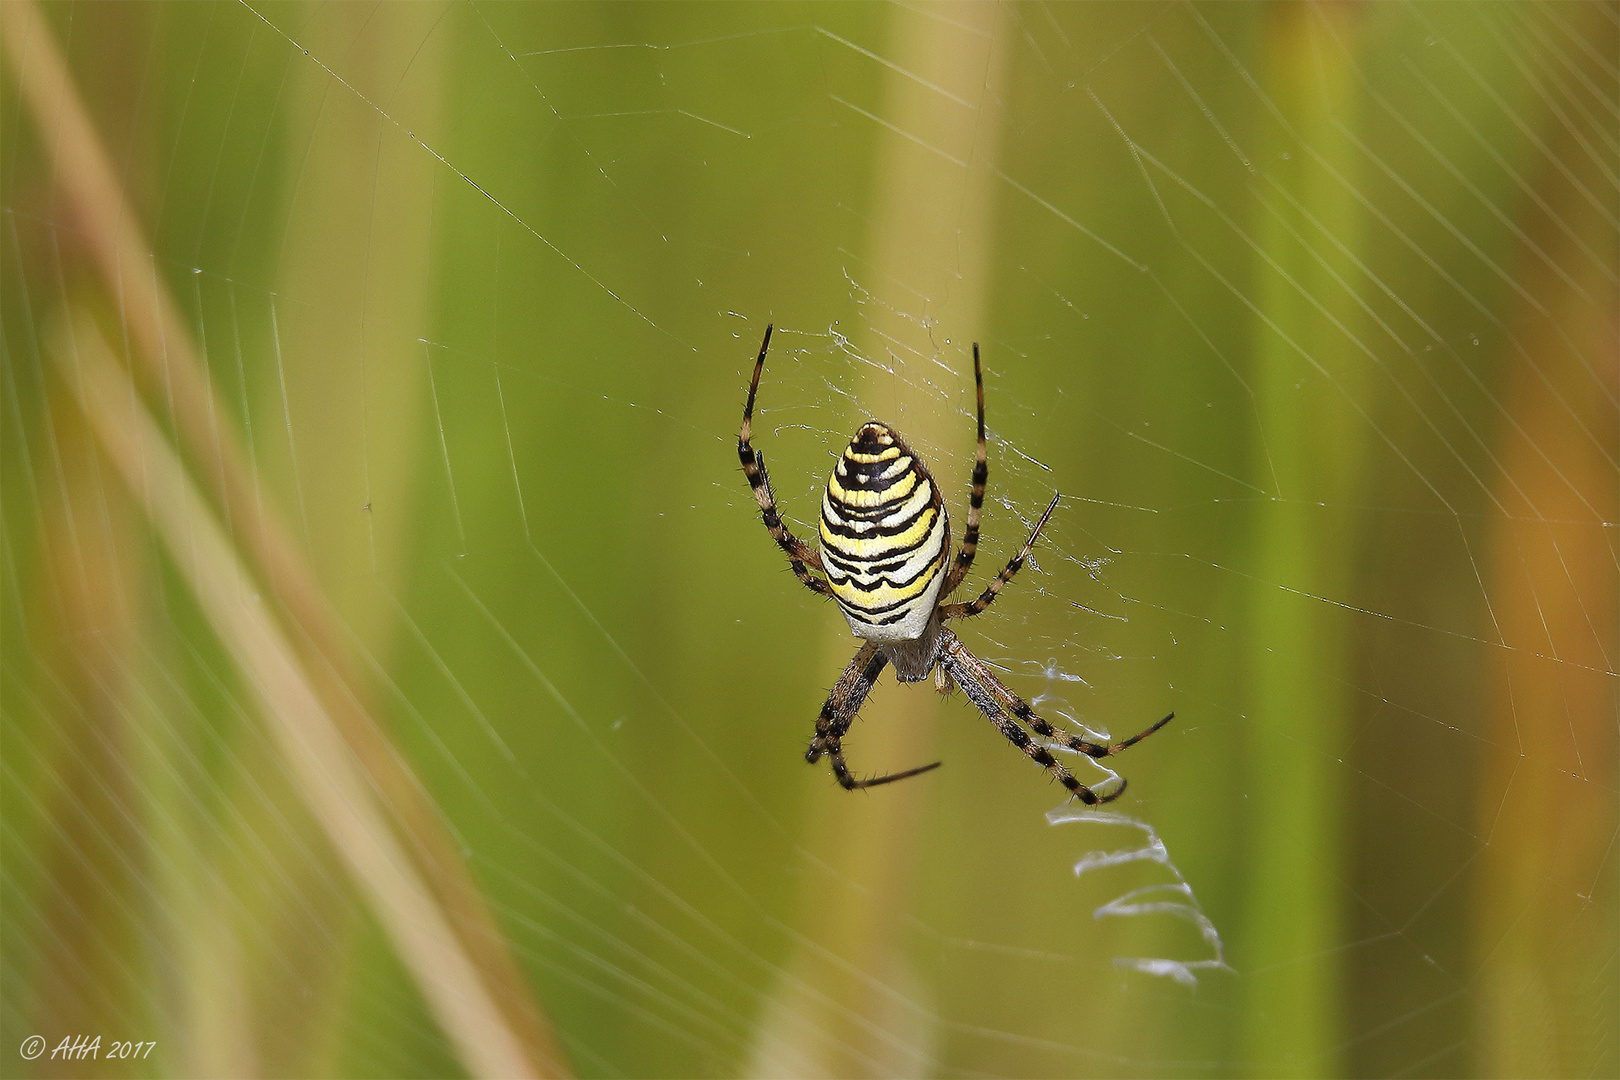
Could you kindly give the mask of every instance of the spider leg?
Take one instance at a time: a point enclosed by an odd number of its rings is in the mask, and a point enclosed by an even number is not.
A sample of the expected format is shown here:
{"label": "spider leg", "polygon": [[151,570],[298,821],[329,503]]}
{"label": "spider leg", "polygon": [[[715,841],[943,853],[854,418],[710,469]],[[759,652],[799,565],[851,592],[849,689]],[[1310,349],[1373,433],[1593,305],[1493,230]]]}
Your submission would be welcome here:
{"label": "spider leg", "polygon": [[985,494],[988,470],[987,465],[983,386],[978,343],[974,342],[973,347],[975,381],[977,397],[977,451],[962,546],[942,588],[941,595],[947,597],[965,580],[975,558],[980,528],[980,516]]}
{"label": "spider leg", "polygon": [[951,638],[961,650],[963,661],[973,668],[975,678],[991,693],[1008,712],[1028,726],[1040,736],[1095,759],[1112,756],[1134,745],[1169,723],[1176,716],[1173,712],[1139,733],[1117,743],[1109,744],[1097,743],[1055,728],[1046,720],[1038,715],[1026,702],[997,678],[989,666],[966,650],[952,633]]}
{"label": "spider leg", "polygon": [[822,708],[816,724],[816,732],[806,756],[807,762],[813,763],[829,751],[829,741],[841,738],[847,732],[855,717],[887,663],[887,659],[880,651],[876,642],[867,641],[860,647],[831,691]]}
{"label": "spider leg", "polygon": [[1054,494],[1021,550],[992,581],[978,598],[969,603],[946,604],[940,607],[941,619],[965,618],[979,614],[989,606],[1001,590],[1019,570],[1028,558],[1040,534],[1054,510],[1061,496]]}
{"label": "spider leg", "polygon": [[878,777],[859,779],[849,772],[844,759],[841,742],[888,660],[875,642],[866,642],[857,652],[828,697],[817,720],[816,733],[806,754],[806,761],[812,764],[824,755],[830,758],[835,779],[847,790],[857,790],[889,783],[923,773],[938,767],[940,762]]}
{"label": "spider leg", "polygon": [[[1028,724],[1044,737],[1050,738],[1068,748],[1085,754],[1093,758],[1100,758],[1113,755],[1139,742],[1169,723],[1176,715],[1172,712],[1146,729],[1120,742],[1109,745],[1094,743],[1077,736],[1054,729],[1045,721],[1029,710]],[[1022,705],[1026,711],[1030,708],[1026,705]]]}
{"label": "spider leg", "polygon": [[751,446],[751,421],[758,387],[773,327],[769,324],[766,329],[753,374],[739,435],[738,451],[743,470],[759,507],[766,529],[788,557],[793,572],[806,587],[821,595],[831,595],[830,587],[826,581],[813,575],[810,569],[823,570],[819,553],[795,537],[782,521],[777,509],[762,454]]}
{"label": "spider leg", "polygon": [[1074,778],[1051,754],[1047,748],[1029,737],[1008,713],[1029,724],[1041,736],[1055,739],[1094,758],[1107,756],[1136,743],[1169,722],[1173,714],[1142,733],[1114,746],[1092,743],[1056,731],[1015,694],[1000,682],[989,667],[976,657],[948,630],[942,630],[940,662],[952,679],[997,728],[1024,753],[1049,771],[1075,796],[1088,805],[1104,804],[1117,799],[1126,790],[1126,780],[1121,776],[1119,786],[1106,794],[1100,795]]}

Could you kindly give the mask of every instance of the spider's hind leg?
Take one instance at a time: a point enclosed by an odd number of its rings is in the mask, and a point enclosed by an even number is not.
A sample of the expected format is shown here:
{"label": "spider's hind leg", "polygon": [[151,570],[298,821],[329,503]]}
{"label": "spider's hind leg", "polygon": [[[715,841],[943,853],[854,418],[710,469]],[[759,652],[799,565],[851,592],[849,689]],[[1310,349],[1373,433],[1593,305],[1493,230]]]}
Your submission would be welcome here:
{"label": "spider's hind leg", "polygon": [[985,494],[988,473],[987,464],[983,382],[978,343],[974,342],[973,348],[975,382],[977,401],[977,448],[962,546],[949,572],[941,592],[942,597],[949,597],[968,575],[975,558],[980,530],[980,517]]}
{"label": "spider's hind leg", "polygon": [[758,387],[773,328],[768,325],[757,357],[738,438],[738,453],[743,470],[759,509],[763,525],[788,558],[791,569],[803,585],[821,595],[832,595],[827,581],[812,571],[825,571],[819,553],[795,537],[782,519],[777,507],[762,454],[751,445],[752,419]]}

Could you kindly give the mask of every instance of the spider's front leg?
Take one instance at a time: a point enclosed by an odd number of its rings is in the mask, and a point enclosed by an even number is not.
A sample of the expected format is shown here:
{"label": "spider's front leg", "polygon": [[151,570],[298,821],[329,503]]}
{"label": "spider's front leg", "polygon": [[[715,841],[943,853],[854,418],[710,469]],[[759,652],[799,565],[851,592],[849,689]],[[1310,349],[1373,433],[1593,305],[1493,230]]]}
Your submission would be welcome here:
{"label": "spider's front leg", "polygon": [[876,643],[867,641],[857,652],[824,703],[816,727],[816,733],[806,754],[806,761],[813,764],[825,755],[830,758],[835,779],[848,791],[886,784],[938,768],[939,762],[884,776],[858,779],[849,772],[843,756],[841,741],[888,661]]}
{"label": "spider's front leg", "polygon": [[1009,741],[1060,781],[1070,793],[1088,805],[1100,805],[1117,799],[1126,790],[1126,780],[1122,776],[1118,787],[1102,795],[1077,780],[1052,755],[1048,748],[1031,738],[1011,717],[1016,715],[1043,737],[1051,738],[1095,758],[1106,756],[1128,747],[1169,722],[1173,714],[1137,736],[1111,746],[1093,743],[1057,732],[1014,693],[1003,685],[988,666],[976,657],[948,630],[942,630],[940,662],[949,676]]}
{"label": "spider's front leg", "polygon": [[1114,755],[1134,745],[1168,724],[1176,715],[1172,712],[1146,729],[1117,743],[1107,744],[1094,742],[1073,734],[1056,729],[1048,721],[1041,717],[1020,697],[997,679],[985,664],[962,647],[961,652],[976,666],[979,679],[1005,709],[1043,738],[1048,739],[1070,750],[1098,759]]}

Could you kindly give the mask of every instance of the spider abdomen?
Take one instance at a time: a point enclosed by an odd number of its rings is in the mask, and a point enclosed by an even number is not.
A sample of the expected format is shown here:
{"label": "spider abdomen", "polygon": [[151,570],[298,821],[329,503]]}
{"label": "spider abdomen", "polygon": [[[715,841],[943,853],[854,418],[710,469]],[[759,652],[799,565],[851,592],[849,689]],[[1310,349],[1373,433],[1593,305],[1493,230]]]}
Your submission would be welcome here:
{"label": "spider abdomen", "polygon": [[942,583],[949,546],[949,525],[942,499],[927,470],[891,427],[871,420],[857,432],[835,466],[824,493],[820,525],[821,557],[833,594],[856,636],[879,642],[909,641],[920,637],[929,625]]}

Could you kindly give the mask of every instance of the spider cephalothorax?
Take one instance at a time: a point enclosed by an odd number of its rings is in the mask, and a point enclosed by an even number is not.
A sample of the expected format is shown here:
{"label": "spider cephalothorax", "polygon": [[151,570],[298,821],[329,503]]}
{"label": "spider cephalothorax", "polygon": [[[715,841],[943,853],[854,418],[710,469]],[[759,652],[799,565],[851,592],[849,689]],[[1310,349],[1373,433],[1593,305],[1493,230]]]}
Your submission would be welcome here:
{"label": "spider cephalothorax", "polygon": [[983,385],[977,343],[973,347],[978,419],[977,452],[962,547],[952,562],[949,520],[942,497],[926,466],[891,427],[874,419],[860,427],[835,465],[822,500],[819,552],[798,540],[784,525],[777,510],[762,456],[750,443],[753,408],[772,330],[768,325],[756,362],[739,435],[738,452],[767,529],[786,554],[794,573],[808,589],[835,598],[855,635],[866,639],[824,703],[806,759],[812,763],[827,755],[839,784],[851,790],[892,782],[937,768],[939,762],[888,775],[858,780],[846,767],[840,742],[884,667],[892,664],[901,682],[923,681],[932,673],[942,691],[957,685],[1005,736],[1088,805],[1112,801],[1125,790],[1125,781],[1103,796],[1077,781],[1019,722],[1057,746],[1101,759],[1131,746],[1171,721],[1173,713],[1139,734],[1116,744],[1095,743],[1054,728],[998,680],[990,667],[970,652],[943,623],[982,613],[1023,565],[1059,500],[1055,494],[1020,551],[973,602],[946,603],[967,576],[976,553],[987,474]]}

